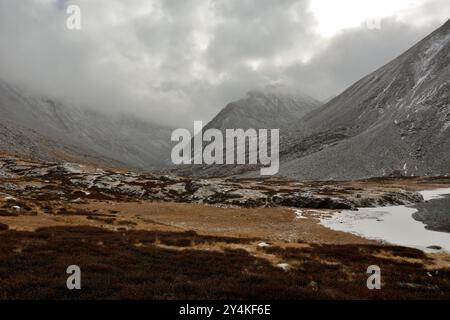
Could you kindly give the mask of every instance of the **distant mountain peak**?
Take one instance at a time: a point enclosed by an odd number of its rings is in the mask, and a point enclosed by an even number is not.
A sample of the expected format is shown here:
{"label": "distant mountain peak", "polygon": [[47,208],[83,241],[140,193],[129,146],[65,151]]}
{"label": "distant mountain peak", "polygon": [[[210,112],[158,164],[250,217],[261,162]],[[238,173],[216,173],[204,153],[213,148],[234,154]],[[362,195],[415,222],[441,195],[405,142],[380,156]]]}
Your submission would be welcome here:
{"label": "distant mountain peak", "polygon": [[441,27],[444,29],[450,30],[450,19],[446,20],[448,21]]}
{"label": "distant mountain peak", "polygon": [[286,127],[291,121],[299,120],[306,114],[321,105],[320,102],[308,96],[299,96],[291,95],[271,90],[267,91],[259,90],[252,90],[247,93],[246,97],[237,101],[229,103],[225,108],[221,110],[213,120],[207,124],[206,128],[215,128],[219,129],[236,128],[277,128]]}

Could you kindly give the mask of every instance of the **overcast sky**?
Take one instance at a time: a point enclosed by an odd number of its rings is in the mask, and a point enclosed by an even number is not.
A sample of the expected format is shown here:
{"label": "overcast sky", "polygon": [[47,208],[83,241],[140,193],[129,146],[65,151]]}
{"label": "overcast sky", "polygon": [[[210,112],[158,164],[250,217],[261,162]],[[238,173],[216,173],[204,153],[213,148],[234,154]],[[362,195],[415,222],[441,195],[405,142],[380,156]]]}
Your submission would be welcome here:
{"label": "overcast sky", "polygon": [[[450,1],[444,0],[183,0],[0,0],[0,77],[9,82],[23,85],[39,93],[113,112],[120,111],[134,113],[161,123],[189,126],[194,119],[207,121],[229,102],[244,96],[247,91],[275,84],[289,89],[294,93],[306,93],[318,99],[326,99],[339,93],[354,82],[397,56],[450,18]],[[68,4],[78,5],[81,9],[81,30],[68,30],[66,26]]]}

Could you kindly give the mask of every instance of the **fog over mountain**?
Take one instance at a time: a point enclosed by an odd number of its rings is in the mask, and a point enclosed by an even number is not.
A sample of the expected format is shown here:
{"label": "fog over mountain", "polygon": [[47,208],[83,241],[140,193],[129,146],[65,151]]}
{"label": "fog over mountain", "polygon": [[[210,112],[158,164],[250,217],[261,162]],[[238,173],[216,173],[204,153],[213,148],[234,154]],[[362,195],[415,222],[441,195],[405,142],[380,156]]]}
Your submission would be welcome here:
{"label": "fog over mountain", "polygon": [[[281,84],[295,93],[299,90],[319,100],[325,100],[340,93],[352,83],[395,57],[443,23],[450,15],[448,0],[406,0],[392,1],[352,0],[338,2],[318,0],[245,0],[241,1],[213,0],[197,1],[125,0],[33,0],[7,1],[0,1],[0,76],[9,83],[29,88],[42,96],[58,100],[66,104],[84,105],[109,114],[132,114],[151,122],[180,127],[191,127],[193,120],[210,121],[227,103],[243,98],[248,90],[263,89],[268,85]],[[76,4],[81,8],[82,30],[67,30],[66,25],[68,4]],[[380,29],[369,29],[365,23],[368,18],[380,18]]]}
{"label": "fog over mountain", "polygon": [[147,122],[130,115],[109,115],[87,108],[81,108],[75,105],[67,105],[51,99],[30,94],[16,87],[0,81],[0,150],[7,151],[28,158],[35,158],[47,160],[69,160],[123,166],[144,169],[151,169],[158,168],[167,164],[162,160],[170,154],[170,128]]}
{"label": "fog over mountain", "polygon": [[[406,0],[397,2],[347,1],[337,6],[326,1],[290,0],[283,1],[249,0],[234,2],[220,0],[184,1],[137,0],[132,3],[119,0],[80,1],[46,0],[0,1],[0,101],[1,149],[23,155],[47,159],[70,158],[145,169],[160,168],[170,164],[170,134],[175,127],[192,128],[193,120],[202,120],[207,128],[281,128],[283,174],[305,178],[348,178],[387,174],[394,170],[402,170],[406,175],[445,171],[446,162],[432,155],[446,147],[446,118],[444,105],[447,73],[446,40],[434,35],[378,71],[364,78],[342,93],[349,86],[406,50],[448,19],[450,7],[445,0]],[[69,30],[66,26],[68,4],[79,5],[82,16],[82,30]],[[378,28],[371,28],[366,22],[377,18]],[[318,100],[328,101],[329,97],[335,97],[320,109]],[[283,92],[274,92],[272,88],[283,88]]]}

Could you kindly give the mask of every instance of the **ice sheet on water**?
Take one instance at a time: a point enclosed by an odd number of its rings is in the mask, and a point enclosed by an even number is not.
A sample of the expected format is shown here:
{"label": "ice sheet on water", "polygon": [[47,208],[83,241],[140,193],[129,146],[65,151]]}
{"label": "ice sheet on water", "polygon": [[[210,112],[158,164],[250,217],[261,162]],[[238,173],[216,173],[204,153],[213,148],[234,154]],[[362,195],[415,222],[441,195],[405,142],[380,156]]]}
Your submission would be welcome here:
{"label": "ice sheet on water", "polygon": [[[433,251],[426,247],[433,246],[437,246],[442,247],[445,251],[450,251],[450,233],[439,232],[425,229],[425,225],[421,222],[414,220],[412,215],[418,210],[404,206],[390,206],[392,207],[372,208],[362,208],[357,211],[343,211],[331,217],[325,217],[321,218],[321,224],[333,230],[348,232],[362,236],[366,238],[381,240],[389,243],[418,248],[425,251]],[[450,193],[450,188],[446,188],[421,192],[426,200],[436,199]]]}

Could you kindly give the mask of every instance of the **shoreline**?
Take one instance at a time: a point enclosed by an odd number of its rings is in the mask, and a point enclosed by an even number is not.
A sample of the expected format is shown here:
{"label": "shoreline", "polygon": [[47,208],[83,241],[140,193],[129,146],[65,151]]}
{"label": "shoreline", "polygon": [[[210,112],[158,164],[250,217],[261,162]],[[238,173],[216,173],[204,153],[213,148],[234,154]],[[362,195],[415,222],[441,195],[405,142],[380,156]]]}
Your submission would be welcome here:
{"label": "shoreline", "polygon": [[[380,241],[384,243],[409,247],[419,249],[427,253],[444,252],[450,253],[450,233],[442,232],[431,230],[425,228],[426,224],[413,218],[413,214],[419,211],[419,209],[404,205],[393,206],[370,208],[361,208],[357,211],[344,210],[335,214],[330,217],[321,217],[319,223],[323,226],[331,230],[345,232],[359,236],[367,239]],[[425,202],[443,198],[450,193],[450,188],[441,188],[430,190],[423,190],[418,192],[424,197]]]}

